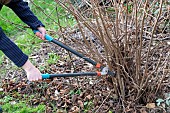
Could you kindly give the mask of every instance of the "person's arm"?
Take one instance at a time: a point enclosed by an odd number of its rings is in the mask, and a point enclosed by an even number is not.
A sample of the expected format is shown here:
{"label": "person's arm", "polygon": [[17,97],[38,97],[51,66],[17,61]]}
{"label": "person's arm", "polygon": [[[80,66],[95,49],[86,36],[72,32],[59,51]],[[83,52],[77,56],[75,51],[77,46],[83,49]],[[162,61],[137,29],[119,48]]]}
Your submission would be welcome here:
{"label": "person's arm", "polygon": [[34,30],[38,30],[43,34],[40,36],[39,37],[44,40],[46,38],[44,38],[46,31],[44,27],[45,27],[39,19],[38,21],[38,19],[33,13],[30,9],[27,2],[25,2],[22,0],[10,0],[12,1],[5,6],[7,6],[12,9],[19,18],[25,23],[29,26],[31,26],[29,27]]}
{"label": "person's arm", "polygon": [[41,26],[45,27],[44,26],[33,13],[30,9],[27,2],[25,2],[22,0],[11,0],[11,1],[10,3],[5,6],[7,6],[12,9],[21,20],[25,23],[31,27],[31,29],[35,30],[39,27]]}
{"label": "person's arm", "polygon": [[28,80],[31,81],[41,80],[42,78],[40,71],[30,62],[27,55],[23,53],[17,45],[6,36],[0,26],[0,50],[2,50],[2,51],[10,60],[14,62],[16,66],[21,67],[24,69],[27,75]]}
{"label": "person's arm", "polygon": [[[33,13],[30,9],[27,2],[25,2],[22,0],[12,0],[9,4],[5,5],[12,9],[21,20],[25,23],[30,26],[31,29],[36,30],[38,30],[43,34],[39,36],[41,39],[46,39],[44,38],[46,31],[43,24],[38,19]],[[27,59],[24,64],[20,65],[20,67],[21,67],[26,71],[28,80],[33,81],[42,79],[42,77],[40,71],[28,60],[30,59]],[[11,50],[10,52],[12,52]],[[19,48],[18,49],[19,51]]]}

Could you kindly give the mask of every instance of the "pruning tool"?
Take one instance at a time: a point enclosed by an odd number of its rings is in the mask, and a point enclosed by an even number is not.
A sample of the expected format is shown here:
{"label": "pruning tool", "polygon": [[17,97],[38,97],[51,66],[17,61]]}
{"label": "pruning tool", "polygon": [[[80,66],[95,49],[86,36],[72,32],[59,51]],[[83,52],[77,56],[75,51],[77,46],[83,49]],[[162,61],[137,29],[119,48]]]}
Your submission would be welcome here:
{"label": "pruning tool", "polygon": [[[52,37],[50,35],[46,34],[45,37],[46,40],[50,42],[52,42],[65,49],[68,51],[69,51],[79,57],[90,63],[94,66],[100,70],[101,71],[91,72],[85,72],[75,73],[71,73],[55,74],[42,74],[42,79],[50,79],[56,77],[68,77],[83,76],[95,76],[108,75],[115,76],[115,72],[110,71],[106,65],[106,67],[102,66],[101,65],[101,64],[96,62],[91,59],[86,57],[78,52],[74,50],[68,46],[67,46],[60,42],[56,40]],[[41,32],[37,30],[33,30],[33,32],[36,33],[34,34],[38,36],[42,33]]]}

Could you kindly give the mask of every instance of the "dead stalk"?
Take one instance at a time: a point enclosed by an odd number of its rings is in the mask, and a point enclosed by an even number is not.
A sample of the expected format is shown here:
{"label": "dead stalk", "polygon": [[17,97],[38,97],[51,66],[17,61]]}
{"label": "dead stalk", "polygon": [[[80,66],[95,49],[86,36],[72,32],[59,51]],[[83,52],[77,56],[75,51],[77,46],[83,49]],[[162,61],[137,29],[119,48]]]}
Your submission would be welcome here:
{"label": "dead stalk", "polygon": [[[161,85],[161,84],[168,73],[166,75],[164,71],[163,70],[163,74],[161,78],[157,88],[155,92],[155,96],[156,95]],[[166,61],[164,67],[162,68],[164,69],[168,66],[168,60],[169,56],[170,56],[170,52],[168,52],[168,54],[166,58],[165,57],[165,62]],[[157,67],[158,69],[158,66]]]}
{"label": "dead stalk", "polygon": [[[147,55],[146,59],[145,68],[144,75],[142,79],[142,81],[140,85],[141,89],[147,85],[148,79],[149,79],[151,75],[148,75],[148,63],[150,62],[148,62],[151,49],[151,46],[153,41],[153,37],[155,30],[156,27],[160,16],[162,12],[162,6],[163,0],[160,1],[159,13],[156,20],[154,25],[153,28],[150,41],[149,44]],[[140,89],[139,93],[141,91]]]}

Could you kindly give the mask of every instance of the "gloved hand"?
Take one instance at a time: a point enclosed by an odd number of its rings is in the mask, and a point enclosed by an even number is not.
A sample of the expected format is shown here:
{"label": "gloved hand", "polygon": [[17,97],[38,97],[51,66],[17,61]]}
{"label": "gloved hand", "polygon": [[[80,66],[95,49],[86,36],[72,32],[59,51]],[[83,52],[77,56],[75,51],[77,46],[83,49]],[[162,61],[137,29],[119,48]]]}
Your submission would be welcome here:
{"label": "gloved hand", "polygon": [[22,67],[26,72],[28,80],[31,81],[35,81],[42,80],[42,77],[40,72],[28,59],[27,61]]}
{"label": "gloved hand", "polygon": [[40,39],[45,40],[46,29],[43,27],[39,27],[37,28],[41,33],[38,34],[40,35],[35,35],[38,36]]}

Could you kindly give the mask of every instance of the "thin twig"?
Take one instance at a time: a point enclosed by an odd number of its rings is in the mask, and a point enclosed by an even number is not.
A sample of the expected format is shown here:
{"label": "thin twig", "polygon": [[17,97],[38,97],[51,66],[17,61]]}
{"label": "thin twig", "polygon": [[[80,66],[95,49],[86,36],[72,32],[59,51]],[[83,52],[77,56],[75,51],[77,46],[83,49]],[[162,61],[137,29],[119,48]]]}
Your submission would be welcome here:
{"label": "thin twig", "polygon": [[101,105],[99,107],[95,112],[95,113],[99,113],[98,112],[103,105],[109,97],[112,92],[112,89],[107,96],[103,101]]}

